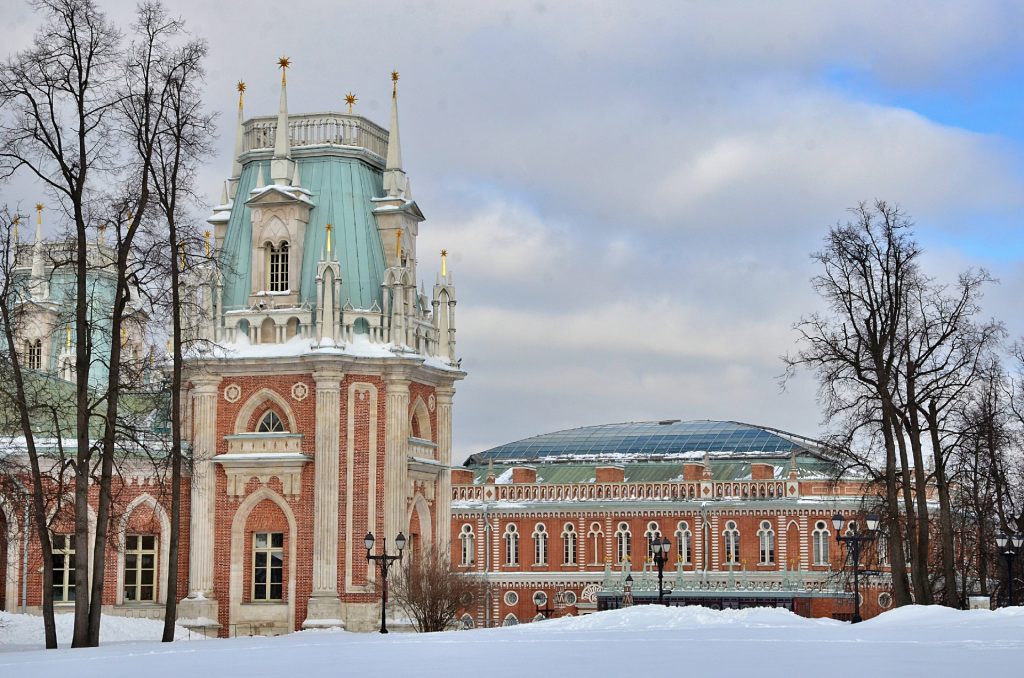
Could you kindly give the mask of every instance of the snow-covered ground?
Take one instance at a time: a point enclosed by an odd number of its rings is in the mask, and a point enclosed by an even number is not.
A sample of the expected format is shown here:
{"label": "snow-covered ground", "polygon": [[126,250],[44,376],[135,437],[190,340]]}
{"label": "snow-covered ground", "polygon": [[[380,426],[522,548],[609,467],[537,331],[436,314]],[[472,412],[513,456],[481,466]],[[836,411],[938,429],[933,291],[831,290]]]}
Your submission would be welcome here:
{"label": "snow-covered ground", "polygon": [[[42,617],[33,615],[11,614],[0,610],[0,652],[45,647]],[[105,644],[121,642],[158,641],[162,638],[163,622],[156,620],[102,615],[100,641]],[[64,647],[70,645],[73,628],[73,614],[55,614],[55,621],[59,646]],[[186,628],[176,627],[176,639],[187,639],[190,634]]]}
{"label": "snow-covered ground", "polygon": [[805,674],[857,678],[1018,675],[1024,664],[1024,609],[957,612],[943,608],[904,607],[858,625],[825,620],[808,620],[784,611],[763,609],[717,612],[700,608],[663,608],[648,606],[498,629],[429,634],[367,634],[307,632],[275,638],[180,641],[169,645],[150,642],[127,642],[80,650],[0,652],[0,676],[37,677],[74,673],[78,677],[143,675],[147,678],[212,675],[221,678],[263,675],[341,676],[401,675],[434,678],[468,675],[507,676],[664,676],[788,676]]}

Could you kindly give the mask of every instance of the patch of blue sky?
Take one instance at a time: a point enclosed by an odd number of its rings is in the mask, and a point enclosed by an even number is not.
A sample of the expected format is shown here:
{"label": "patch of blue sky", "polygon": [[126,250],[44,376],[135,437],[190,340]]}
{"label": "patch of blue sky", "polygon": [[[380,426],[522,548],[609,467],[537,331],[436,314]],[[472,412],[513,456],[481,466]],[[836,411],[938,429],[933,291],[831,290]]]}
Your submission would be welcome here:
{"label": "patch of blue sky", "polygon": [[893,87],[881,82],[868,71],[851,69],[842,65],[832,64],[823,70],[822,77],[827,85],[843,92],[855,99],[907,109],[941,124],[985,134],[999,135],[1024,150],[1024,89],[1020,85],[1024,75],[1023,69],[1006,69],[998,68],[966,77],[960,73],[947,81],[914,87],[905,86]]}

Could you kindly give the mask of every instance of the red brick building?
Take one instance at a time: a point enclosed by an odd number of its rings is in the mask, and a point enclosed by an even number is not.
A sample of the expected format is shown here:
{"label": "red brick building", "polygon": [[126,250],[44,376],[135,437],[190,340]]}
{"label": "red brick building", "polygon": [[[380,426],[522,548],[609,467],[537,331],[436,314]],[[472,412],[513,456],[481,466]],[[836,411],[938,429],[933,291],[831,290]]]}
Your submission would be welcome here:
{"label": "red brick building", "polygon": [[[669,539],[672,551],[663,576],[669,604],[720,607],[777,606],[808,616],[847,618],[852,614],[852,587],[844,563],[846,548],[836,542],[832,516],[839,510],[849,522],[860,518],[864,485],[858,478],[839,478],[830,457],[814,441],[779,431],[734,422],[666,421],[595,426],[547,434],[503,445],[472,456],[463,469],[453,470],[452,562],[487,579],[488,595],[469,606],[464,625],[498,625],[532,620],[540,614],[579,614],[621,605],[626,577],[631,576],[633,601],[650,602],[657,599],[657,577],[649,546],[654,537]],[[887,578],[871,547],[863,561],[877,573],[862,579],[862,614],[868,617],[893,604]],[[534,604],[538,591],[548,603]]]}

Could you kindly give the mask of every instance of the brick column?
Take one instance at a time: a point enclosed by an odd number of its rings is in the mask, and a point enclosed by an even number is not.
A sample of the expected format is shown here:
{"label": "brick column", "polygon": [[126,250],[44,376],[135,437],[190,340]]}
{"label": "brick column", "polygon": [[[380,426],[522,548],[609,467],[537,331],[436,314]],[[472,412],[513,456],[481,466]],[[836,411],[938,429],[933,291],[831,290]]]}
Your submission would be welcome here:
{"label": "brick column", "polygon": [[437,489],[435,493],[435,511],[436,515],[435,542],[438,546],[444,545],[451,537],[451,499],[452,491],[450,474],[452,437],[452,404],[454,393],[454,388],[448,387],[438,387],[435,391],[437,414],[437,446],[438,461],[446,467],[439,474]]}
{"label": "brick column", "polygon": [[340,372],[318,371],[313,374],[316,384],[315,445],[315,467],[313,535],[312,594],[303,628],[340,626],[342,612],[338,592],[339,510],[340,383],[343,376]]}
{"label": "brick column", "polygon": [[384,466],[384,534],[375,536],[379,539],[386,538],[390,549],[394,549],[394,539],[400,531],[405,532],[408,527],[405,523],[407,491],[407,448],[410,393],[408,380],[401,377],[389,376],[386,380],[386,410]]}
{"label": "brick column", "polygon": [[[221,380],[219,376],[204,375],[193,378],[192,404],[194,421],[194,436],[192,442],[193,465],[191,491],[189,573],[189,594],[179,605],[178,616],[182,619],[213,621],[217,619],[218,602],[213,599],[214,541],[216,478],[216,469],[211,459],[216,453],[218,388]],[[198,624],[198,626],[208,630],[216,624]]]}

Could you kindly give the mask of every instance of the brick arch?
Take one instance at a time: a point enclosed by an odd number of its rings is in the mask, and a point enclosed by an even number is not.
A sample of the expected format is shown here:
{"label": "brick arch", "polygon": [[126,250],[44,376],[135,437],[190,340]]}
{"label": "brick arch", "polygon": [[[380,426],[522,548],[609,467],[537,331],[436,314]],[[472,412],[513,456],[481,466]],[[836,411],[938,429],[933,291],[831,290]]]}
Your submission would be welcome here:
{"label": "brick arch", "polygon": [[[117,588],[115,593],[117,604],[123,604],[124,586],[124,560],[125,538],[129,529],[143,522],[148,512],[151,521],[156,521],[144,527],[151,529],[157,525],[159,529],[155,532],[158,536],[158,554],[156,588],[158,603],[164,603],[168,594],[167,570],[169,562],[170,522],[165,509],[151,494],[144,493],[133,500],[126,508],[119,521],[117,535]],[[177,595],[177,591],[172,591],[170,595]]]}
{"label": "brick arch", "polygon": [[244,563],[250,562],[246,556],[247,530],[250,516],[264,501],[269,502],[282,512],[287,523],[286,542],[286,558],[284,576],[286,584],[284,597],[288,608],[288,630],[295,630],[295,595],[296,583],[297,523],[291,508],[281,495],[266,487],[261,487],[243,500],[236,511],[231,525],[230,540],[230,557],[228,622],[233,623],[239,619],[242,604],[244,599],[245,567]]}
{"label": "brick arch", "polygon": [[248,433],[252,432],[259,420],[253,418],[264,415],[268,409],[274,409],[286,424],[289,432],[293,433],[297,431],[296,419],[287,401],[278,393],[268,388],[262,388],[249,397],[237,415],[235,421],[235,434]]}
{"label": "brick arch", "polygon": [[[417,494],[414,499],[410,508],[407,522],[409,535],[416,535],[414,542],[414,548],[419,549],[429,545],[433,546],[433,529],[430,508],[422,494]],[[419,553],[414,553],[415,557],[419,557]]]}

